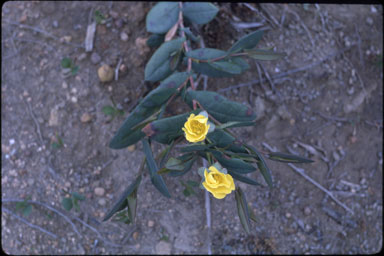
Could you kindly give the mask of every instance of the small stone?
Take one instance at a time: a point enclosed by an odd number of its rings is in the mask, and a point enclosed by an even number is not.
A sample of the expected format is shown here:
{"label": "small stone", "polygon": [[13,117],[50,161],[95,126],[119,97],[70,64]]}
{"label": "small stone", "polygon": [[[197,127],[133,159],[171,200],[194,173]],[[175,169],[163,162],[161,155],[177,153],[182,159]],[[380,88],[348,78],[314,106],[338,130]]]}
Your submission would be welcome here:
{"label": "small stone", "polygon": [[87,54],[86,53],[82,53],[82,55],[81,53],[77,59],[80,61],[84,60],[87,56]]}
{"label": "small stone", "polygon": [[66,81],[63,81],[62,86],[63,90],[64,89],[68,88],[68,85]]}
{"label": "small stone", "polygon": [[63,43],[65,43],[63,42],[67,43],[71,42],[72,38],[71,36],[65,36],[61,37],[59,41]]}
{"label": "small stone", "polygon": [[95,52],[94,51],[91,55],[91,62],[94,64],[96,64],[100,62],[101,60],[101,59],[100,55]]}
{"label": "small stone", "polygon": [[18,176],[17,171],[15,169],[11,169],[13,170],[10,170],[9,174],[10,176],[14,176],[14,177]]}
{"label": "small stone", "polygon": [[115,19],[118,18],[118,13],[112,10],[110,11],[109,12],[110,16]]}
{"label": "small stone", "polygon": [[138,240],[137,239],[139,235],[139,231],[138,233],[137,231],[132,234],[134,235],[132,235],[134,240]]}
{"label": "small stone", "polygon": [[10,139],[9,142],[10,146],[11,145],[15,144],[15,140],[14,139]]}
{"label": "small stone", "polygon": [[19,22],[22,23],[26,21],[28,17],[26,13],[25,13],[20,17]]}
{"label": "small stone", "polygon": [[372,24],[373,26],[373,19],[371,17],[367,17],[366,19],[366,23],[371,26]]}
{"label": "small stone", "polygon": [[136,146],[134,145],[130,145],[132,146],[128,146],[128,148],[127,148],[129,152],[133,152],[136,148]]}
{"label": "small stone", "polygon": [[371,12],[373,13],[377,13],[377,9],[372,5],[371,6]]}
{"label": "small stone", "polygon": [[33,180],[35,179],[30,178],[28,179],[28,183],[31,187],[33,185],[35,181]]}
{"label": "small stone", "polygon": [[52,22],[52,26],[55,28],[58,28],[59,24],[57,20],[55,20]]}
{"label": "small stone", "polygon": [[149,226],[147,227],[151,227],[150,228],[154,226],[155,224],[156,223],[152,220],[149,220],[147,225]]}
{"label": "small stone", "polygon": [[149,52],[150,49],[149,48],[146,42],[147,42],[147,38],[138,37],[137,39],[136,37],[135,44],[137,48],[138,48],[139,52],[140,55],[144,55]]}
{"label": "small stone", "polygon": [[128,33],[122,32],[121,31],[120,38],[121,40],[125,42],[128,41],[128,37],[129,38],[127,34]]}
{"label": "small stone", "polygon": [[94,191],[95,195],[99,196],[103,196],[105,193],[105,189],[101,187],[96,187]]}
{"label": "small stone", "polygon": [[101,82],[107,82],[112,81],[114,76],[114,72],[112,68],[109,66],[105,64],[106,65],[102,65],[98,70],[98,75]]}
{"label": "small stone", "polygon": [[91,121],[92,117],[89,113],[83,113],[81,117],[81,121],[82,123],[86,123]]}
{"label": "small stone", "polygon": [[265,112],[265,101],[259,96],[257,96],[255,100],[255,104],[256,120],[258,120],[260,119],[264,116]]}
{"label": "small stone", "polygon": [[65,182],[64,186],[65,184],[65,187],[69,188],[71,185],[71,183],[69,182]]}
{"label": "small stone", "polygon": [[54,108],[55,109],[51,109],[50,114],[50,116],[48,124],[50,126],[57,126],[59,125],[58,110]]}
{"label": "small stone", "polygon": [[288,217],[288,219],[291,218],[291,213],[287,212],[285,215],[287,219]]}
{"label": "small stone", "polygon": [[102,206],[105,206],[106,204],[106,199],[104,198],[102,198],[98,200],[98,204]]}
{"label": "small stone", "polygon": [[71,100],[73,103],[77,103],[77,97],[73,96],[72,95]]}
{"label": "small stone", "polygon": [[309,207],[305,207],[304,212],[305,215],[310,215],[311,213],[311,209]]}
{"label": "small stone", "polygon": [[160,241],[160,242],[156,244],[155,248],[156,252],[156,254],[164,255],[166,254],[170,254],[171,252],[171,247],[170,243],[168,243],[164,241]]}

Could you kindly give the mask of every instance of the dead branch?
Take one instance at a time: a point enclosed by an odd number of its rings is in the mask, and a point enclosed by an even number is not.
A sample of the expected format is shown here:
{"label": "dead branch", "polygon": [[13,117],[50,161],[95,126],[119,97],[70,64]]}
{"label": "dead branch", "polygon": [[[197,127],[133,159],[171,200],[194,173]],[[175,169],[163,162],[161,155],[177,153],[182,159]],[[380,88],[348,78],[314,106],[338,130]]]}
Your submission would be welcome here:
{"label": "dead branch", "polygon": [[10,210],[5,207],[2,207],[2,211],[6,212],[14,217],[27,225],[44,233],[45,233],[55,239],[57,239],[57,235],[56,235],[45,229],[37,225],[33,224],[29,222],[25,219],[19,216]]}
{"label": "dead branch", "polygon": [[308,181],[317,187],[329,196],[338,204],[347,211],[351,213],[353,216],[354,212],[353,211],[337,199],[330,191],[326,189],[314,180],[307,175],[305,174],[304,169],[296,167],[292,163],[288,163],[289,166],[295,171],[301,175]]}
{"label": "dead branch", "polygon": [[28,101],[24,101],[28,108],[28,111],[34,122],[36,126],[37,131],[39,138],[41,146],[45,145],[44,144],[44,143],[41,133],[40,126],[36,118],[33,113],[32,108],[29,102]]}

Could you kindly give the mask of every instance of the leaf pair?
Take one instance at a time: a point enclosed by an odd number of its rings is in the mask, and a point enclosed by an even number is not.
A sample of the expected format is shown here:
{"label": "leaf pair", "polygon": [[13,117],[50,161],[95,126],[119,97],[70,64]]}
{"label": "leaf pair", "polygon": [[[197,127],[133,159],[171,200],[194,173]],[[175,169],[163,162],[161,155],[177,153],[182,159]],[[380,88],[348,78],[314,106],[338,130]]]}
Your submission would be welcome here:
{"label": "leaf pair", "polygon": [[[146,18],[146,25],[147,31],[152,33],[163,34],[168,32],[174,25],[178,21],[180,8],[178,2],[159,2],[151,9]],[[184,2],[183,5],[182,12],[184,17],[191,22],[201,25],[210,22],[216,15],[218,11],[217,7],[210,3],[200,2]]]}
{"label": "leaf pair", "polygon": [[178,93],[178,88],[188,79],[188,73],[184,72],[176,72],[162,82],[156,89],[152,90],[128,116],[111,141],[109,146],[114,149],[121,149],[133,144],[145,137],[145,133],[140,130],[146,125],[146,120],[151,121],[151,116],[153,117],[156,113],[171,96],[173,94]]}

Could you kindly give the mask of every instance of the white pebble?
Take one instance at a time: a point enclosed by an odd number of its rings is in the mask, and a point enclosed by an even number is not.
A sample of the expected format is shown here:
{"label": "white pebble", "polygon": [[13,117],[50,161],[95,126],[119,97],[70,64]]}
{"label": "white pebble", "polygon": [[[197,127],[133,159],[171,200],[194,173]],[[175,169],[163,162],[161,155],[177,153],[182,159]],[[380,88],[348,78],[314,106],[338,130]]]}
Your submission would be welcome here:
{"label": "white pebble", "polygon": [[9,142],[10,146],[11,145],[15,144],[15,140],[14,139],[10,139]]}

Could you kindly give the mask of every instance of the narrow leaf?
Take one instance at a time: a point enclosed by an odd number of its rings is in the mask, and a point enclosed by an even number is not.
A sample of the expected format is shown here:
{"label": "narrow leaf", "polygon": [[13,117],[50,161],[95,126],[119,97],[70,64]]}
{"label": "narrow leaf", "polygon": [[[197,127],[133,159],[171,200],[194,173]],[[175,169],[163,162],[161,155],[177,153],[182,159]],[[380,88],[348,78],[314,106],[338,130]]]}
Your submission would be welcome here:
{"label": "narrow leaf", "polygon": [[235,121],[231,122],[228,122],[218,126],[216,127],[221,129],[230,128],[239,127],[248,126],[254,126],[255,124],[255,122],[254,121],[250,121],[242,122]]}
{"label": "narrow leaf", "polygon": [[250,234],[250,220],[248,207],[245,196],[240,187],[237,187],[235,191],[235,197],[237,205],[238,213],[241,223],[247,234]]}
{"label": "narrow leaf", "polygon": [[215,62],[209,63],[211,66],[221,71],[226,72],[233,74],[239,74],[243,71],[242,70],[241,66],[240,66],[235,63],[228,61],[219,61]]}
{"label": "narrow leaf", "polygon": [[263,30],[259,30],[246,35],[238,40],[228,51],[228,52],[232,53],[241,51],[243,49],[251,49],[255,47],[258,43],[262,37],[263,33]]}
{"label": "narrow leaf", "polygon": [[151,181],[156,188],[165,196],[169,198],[171,197],[169,193],[168,189],[162,177],[158,174],[157,173],[158,170],[157,165],[153,157],[152,151],[147,138],[142,140],[143,146],[143,150],[146,156],[146,162],[150,173],[151,179]]}
{"label": "narrow leaf", "polygon": [[137,202],[137,192],[138,188],[136,187],[132,193],[127,197],[128,209],[128,215],[131,222],[133,223],[135,219],[136,214]]}
{"label": "narrow leaf", "polygon": [[119,199],[114,205],[111,210],[107,213],[105,218],[102,220],[104,221],[108,220],[111,217],[117,212],[118,212],[124,209],[128,205],[127,198],[139,185],[141,181],[142,176],[140,175],[139,175],[132,184],[129,185],[124,191],[119,198]]}
{"label": "narrow leaf", "polygon": [[85,196],[76,192],[73,192],[71,193],[74,198],[81,201],[85,200]]}
{"label": "narrow leaf", "polygon": [[179,171],[184,169],[183,161],[180,160],[176,158],[170,157],[172,158],[169,158],[165,166],[167,169],[174,170],[179,170]]}
{"label": "narrow leaf", "polygon": [[252,172],[256,170],[256,168],[252,165],[240,159],[235,158],[231,158],[227,159],[223,154],[218,151],[212,151],[212,153],[220,164],[224,167],[235,172],[242,174],[244,174]]}
{"label": "narrow leaf", "polygon": [[309,163],[314,162],[313,160],[309,159],[299,156],[285,153],[277,152],[273,152],[269,154],[268,153],[268,158],[271,160],[288,163]]}
{"label": "narrow leaf", "polygon": [[245,176],[239,174],[231,170],[228,170],[228,173],[235,179],[240,181],[251,185],[254,185],[263,186],[255,180]]}
{"label": "narrow leaf", "polygon": [[273,186],[273,185],[271,173],[262,156],[253,146],[248,145],[244,144],[244,145],[251,153],[255,155],[256,158],[259,162],[257,164],[258,167],[266,182],[269,186],[271,189]]}
{"label": "narrow leaf", "polygon": [[23,215],[26,217],[28,217],[30,214],[32,210],[32,206],[33,205],[29,204],[23,209]]}
{"label": "narrow leaf", "polygon": [[254,50],[247,51],[248,56],[253,58],[257,60],[275,60],[284,57],[285,55],[284,53],[280,53],[271,51],[258,49],[254,49]]}

